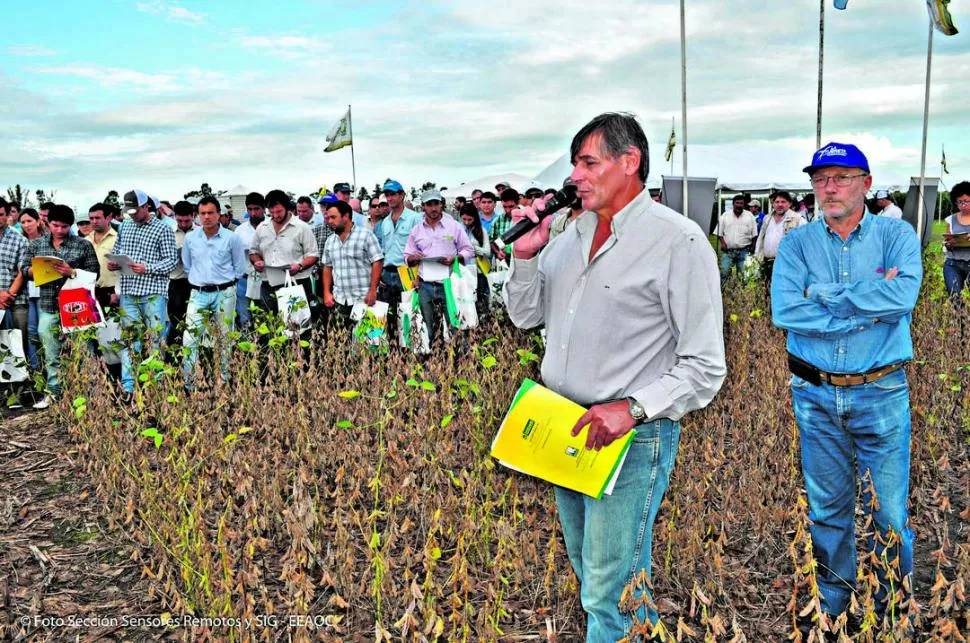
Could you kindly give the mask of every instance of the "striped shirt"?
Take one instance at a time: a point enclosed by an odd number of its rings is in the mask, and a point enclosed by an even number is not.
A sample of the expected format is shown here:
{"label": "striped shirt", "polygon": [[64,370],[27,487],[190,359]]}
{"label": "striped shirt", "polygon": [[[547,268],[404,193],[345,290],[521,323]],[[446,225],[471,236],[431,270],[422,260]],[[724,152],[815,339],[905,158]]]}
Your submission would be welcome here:
{"label": "striped shirt", "polygon": [[[99,275],[100,267],[94,246],[85,238],[70,234],[66,237],[59,248],[54,248],[51,234],[49,233],[30,242],[21,268],[25,278],[31,266],[31,261],[34,257],[51,256],[57,257],[68,263],[72,268],[85,270]],[[67,278],[60,278],[55,281],[39,286],[40,294],[39,303],[41,311],[47,313],[57,313],[59,309],[58,302],[58,296]]]}

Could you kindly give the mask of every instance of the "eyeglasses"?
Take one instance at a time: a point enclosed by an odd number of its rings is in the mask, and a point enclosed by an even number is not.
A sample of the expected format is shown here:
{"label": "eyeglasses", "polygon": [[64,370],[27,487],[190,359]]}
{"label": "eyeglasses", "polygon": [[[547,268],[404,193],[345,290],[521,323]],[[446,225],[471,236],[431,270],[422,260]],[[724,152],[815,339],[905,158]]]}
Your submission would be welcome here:
{"label": "eyeglasses", "polygon": [[962,207],[970,206],[970,199],[960,199],[955,202],[957,206]]}
{"label": "eyeglasses", "polygon": [[866,176],[866,173],[859,173],[861,174],[847,175],[823,176],[813,176],[811,179],[812,186],[816,188],[825,188],[830,180],[832,180],[837,187],[846,187],[852,184],[853,180],[856,178]]}

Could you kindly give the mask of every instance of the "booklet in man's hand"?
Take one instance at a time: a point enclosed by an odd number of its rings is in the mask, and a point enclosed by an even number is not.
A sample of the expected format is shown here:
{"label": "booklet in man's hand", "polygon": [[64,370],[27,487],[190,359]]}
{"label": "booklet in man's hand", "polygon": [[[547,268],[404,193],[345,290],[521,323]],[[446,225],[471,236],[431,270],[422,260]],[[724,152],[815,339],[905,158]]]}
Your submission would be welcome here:
{"label": "booklet in man's hand", "polygon": [[587,409],[526,378],[520,388],[492,443],[491,456],[507,467],[542,479],[559,486],[583,493],[597,499],[610,494],[636,431],[631,431],[598,451],[585,449],[588,426],[575,437],[571,436],[571,430]]}

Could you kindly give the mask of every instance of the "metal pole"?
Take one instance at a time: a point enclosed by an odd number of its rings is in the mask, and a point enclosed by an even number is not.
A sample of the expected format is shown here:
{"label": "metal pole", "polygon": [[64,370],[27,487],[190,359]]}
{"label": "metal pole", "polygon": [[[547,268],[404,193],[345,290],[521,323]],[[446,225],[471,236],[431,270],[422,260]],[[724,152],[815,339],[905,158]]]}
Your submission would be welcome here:
{"label": "metal pole", "polygon": [[928,29],[928,46],[926,76],[924,108],[921,164],[918,195],[919,199],[917,214],[917,235],[922,239],[925,206],[924,197],[926,155],[927,148],[931,74],[934,24],[930,18]]}
{"label": "metal pole", "polygon": [[682,117],[683,151],[682,164],[683,168],[682,185],[683,211],[684,216],[689,216],[688,191],[688,158],[687,149],[688,141],[687,118],[687,80],[685,10],[685,0],[680,0],[680,27],[681,49],[681,58],[682,68],[681,72],[682,88]]}
{"label": "metal pole", "polygon": [[[675,148],[671,150],[670,167],[670,175],[673,176],[674,168],[674,154]],[[675,121],[675,117],[672,117],[672,132],[674,132]]]}
{"label": "metal pole", "polygon": [[822,115],[823,103],[823,80],[824,58],[824,13],[826,0],[820,0],[819,37],[818,79],[817,96],[817,113],[816,136],[816,150],[821,148]]}
{"label": "metal pole", "polygon": [[348,124],[351,141],[352,169],[352,173],[354,190],[356,191],[358,188],[356,180],[356,173],[354,153],[354,142],[352,124],[351,105],[348,105]]}

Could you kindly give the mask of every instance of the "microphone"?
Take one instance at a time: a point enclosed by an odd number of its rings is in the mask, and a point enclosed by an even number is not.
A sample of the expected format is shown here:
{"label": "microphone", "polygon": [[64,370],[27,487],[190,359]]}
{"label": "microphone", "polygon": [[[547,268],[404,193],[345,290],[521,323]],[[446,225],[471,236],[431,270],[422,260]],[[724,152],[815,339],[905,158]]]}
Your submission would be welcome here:
{"label": "microphone", "polygon": [[[573,184],[568,184],[545,203],[544,208],[541,212],[536,212],[540,223],[545,218],[550,215],[566,206],[570,205],[575,201],[577,193],[577,187]],[[507,245],[511,244],[526,233],[537,227],[538,224],[527,218],[524,218],[499,237],[503,245]]]}

